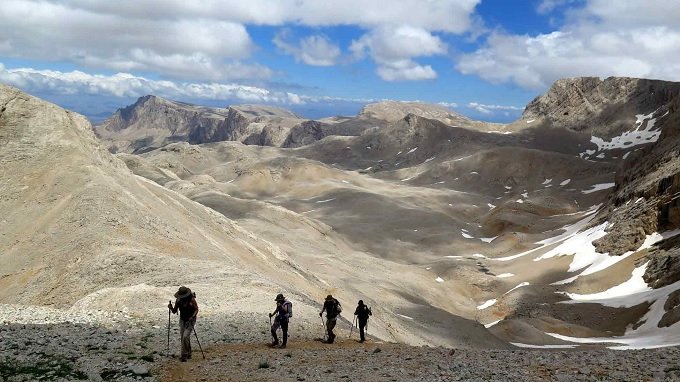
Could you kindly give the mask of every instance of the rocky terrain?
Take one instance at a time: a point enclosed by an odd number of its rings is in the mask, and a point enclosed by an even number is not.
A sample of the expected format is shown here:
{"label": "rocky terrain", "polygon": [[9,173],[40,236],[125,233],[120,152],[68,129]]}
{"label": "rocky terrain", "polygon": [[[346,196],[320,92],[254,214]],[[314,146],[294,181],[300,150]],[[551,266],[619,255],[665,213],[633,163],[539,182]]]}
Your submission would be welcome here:
{"label": "rocky terrain", "polygon": [[[520,120],[503,126],[471,121],[437,106],[391,103],[368,104],[358,116],[308,121],[284,110],[250,104],[215,110],[146,96],[94,129],[82,117],[8,87],[0,86],[0,236],[1,367],[10,380],[56,379],[253,380],[321,380],[330,374],[340,379],[421,380],[675,380],[680,339],[680,221],[678,217],[680,88],[676,83],[624,78],[559,80],[548,93],[531,102]],[[199,334],[209,359],[180,364],[164,356],[167,338],[167,301],[180,284],[197,291],[201,308]],[[319,302],[330,292],[343,302],[342,336],[347,336],[355,300],[362,299],[374,308],[369,344],[345,340],[331,348],[320,343]],[[290,350],[267,349],[269,318],[273,296],[282,291],[294,302],[296,315]]]}

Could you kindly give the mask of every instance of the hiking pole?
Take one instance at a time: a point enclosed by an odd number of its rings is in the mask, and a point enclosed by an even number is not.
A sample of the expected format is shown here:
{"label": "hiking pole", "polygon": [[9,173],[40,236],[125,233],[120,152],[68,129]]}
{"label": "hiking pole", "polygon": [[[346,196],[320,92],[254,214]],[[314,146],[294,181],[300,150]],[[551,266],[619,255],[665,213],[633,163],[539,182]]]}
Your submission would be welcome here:
{"label": "hiking pole", "polygon": [[203,351],[199,340],[196,332],[195,327],[196,326],[192,325],[192,329],[195,335],[196,340],[199,346],[199,348],[201,351],[203,358],[204,360],[205,358],[205,356]]}
{"label": "hiking pole", "polygon": [[320,316],[321,322],[322,320],[322,325],[324,329],[324,341],[327,341],[328,337],[327,336],[328,334],[326,328],[325,323],[322,316]]}
{"label": "hiking pole", "polygon": [[353,330],[354,326],[355,328],[357,318],[355,315],[351,328],[350,333],[348,338],[351,338]]}
{"label": "hiking pole", "polygon": [[[168,309],[168,318],[167,343],[167,350],[166,355],[169,359],[169,351],[170,333],[170,325],[171,315],[171,311],[172,310]],[[171,300],[170,302],[169,300],[169,304],[172,304]]]}

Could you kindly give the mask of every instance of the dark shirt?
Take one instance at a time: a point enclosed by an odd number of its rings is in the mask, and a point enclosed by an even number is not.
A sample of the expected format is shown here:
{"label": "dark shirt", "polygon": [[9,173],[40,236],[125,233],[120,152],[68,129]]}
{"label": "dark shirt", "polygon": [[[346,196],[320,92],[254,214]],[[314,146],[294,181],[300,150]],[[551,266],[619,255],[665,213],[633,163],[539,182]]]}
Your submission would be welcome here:
{"label": "dark shirt", "polygon": [[363,305],[359,305],[361,306],[357,306],[357,307],[354,314],[357,315],[360,320],[367,320],[370,315],[372,315],[372,313],[368,307],[369,306]]}
{"label": "dark shirt", "polygon": [[336,308],[337,300],[334,300],[330,301],[325,301],[323,307],[322,312],[325,310],[327,314],[326,316],[331,319],[337,317],[338,313]]}
{"label": "dark shirt", "polygon": [[198,306],[195,298],[191,297],[189,298],[177,299],[176,301],[175,308],[172,312],[179,310],[180,314],[180,319],[185,321],[191,318],[198,310]]}

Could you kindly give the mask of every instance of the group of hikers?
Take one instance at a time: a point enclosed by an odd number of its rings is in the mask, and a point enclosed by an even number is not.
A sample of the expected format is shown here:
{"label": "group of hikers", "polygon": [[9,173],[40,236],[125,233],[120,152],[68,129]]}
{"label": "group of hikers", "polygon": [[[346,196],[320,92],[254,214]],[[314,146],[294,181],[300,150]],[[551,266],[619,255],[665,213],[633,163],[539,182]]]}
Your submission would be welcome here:
{"label": "group of hikers", "polygon": [[[181,355],[180,360],[184,362],[191,358],[192,353],[191,346],[191,335],[194,330],[197,315],[199,311],[195,293],[185,286],[181,286],[174,296],[176,300],[174,306],[170,300],[168,307],[169,311],[168,332],[168,348],[169,346],[169,329],[170,313],[179,314],[179,321],[181,344]],[[289,322],[293,314],[292,303],[280,293],[275,297],[276,307],[273,313],[269,313],[272,339],[271,347],[286,348],[287,344]],[[338,300],[329,294],[325,299],[319,315],[325,328],[325,342],[331,344],[335,341],[336,336],[333,330],[336,325],[338,317],[342,311],[342,306]],[[369,318],[372,314],[371,309],[360,299],[354,313],[358,322],[361,343],[365,342],[365,335]],[[279,327],[282,331],[282,340],[280,343],[277,334]],[[323,321],[324,311],[327,319]]]}

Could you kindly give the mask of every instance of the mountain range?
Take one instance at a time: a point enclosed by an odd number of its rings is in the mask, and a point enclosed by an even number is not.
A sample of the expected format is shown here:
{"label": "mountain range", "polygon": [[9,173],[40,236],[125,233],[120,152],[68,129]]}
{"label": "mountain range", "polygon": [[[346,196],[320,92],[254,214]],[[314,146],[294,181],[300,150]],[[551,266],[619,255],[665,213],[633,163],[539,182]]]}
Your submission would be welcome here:
{"label": "mountain range", "polygon": [[474,121],[438,105],[388,102],[367,105],[357,116],[308,120],[283,109],[258,105],[237,105],[214,109],[146,95],[93,128],[83,117],[6,86],[0,86],[0,212],[0,262],[0,302],[110,310],[109,301],[118,301],[117,308],[143,315],[162,312],[168,295],[181,283],[203,292],[205,315],[220,316],[227,308],[252,313],[266,312],[274,295],[282,290],[294,300],[301,326],[310,325],[322,298],[330,293],[349,304],[361,298],[374,308],[372,334],[381,339],[411,344],[479,348],[608,346],[626,348],[680,345],[680,83],[628,78],[570,78],[557,81],[548,92],[528,104],[520,120],[504,125]]}

